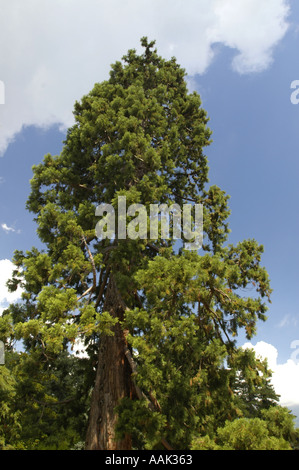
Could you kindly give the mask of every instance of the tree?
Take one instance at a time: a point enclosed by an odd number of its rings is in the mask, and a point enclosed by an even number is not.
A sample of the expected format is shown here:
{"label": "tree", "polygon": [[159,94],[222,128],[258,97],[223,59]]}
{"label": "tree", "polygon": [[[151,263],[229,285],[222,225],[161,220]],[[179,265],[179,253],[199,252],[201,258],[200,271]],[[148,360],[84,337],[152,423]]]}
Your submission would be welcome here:
{"label": "tree", "polygon": [[[42,163],[33,167],[33,175],[27,207],[35,216],[38,235],[45,249],[33,248],[25,253],[16,250],[13,261],[16,267],[9,286],[13,292],[20,284],[24,290],[23,302],[9,308],[4,317],[10,321],[13,339],[23,340],[26,353],[40,358],[42,372],[56,367],[61,357],[79,340],[84,342],[89,358],[86,376],[92,386],[86,441],[86,449],[173,448],[187,448],[196,435],[215,429],[226,421],[242,415],[242,392],[233,390],[241,373],[252,394],[269,379],[265,365],[236,348],[235,339],[240,328],[244,328],[249,339],[255,333],[257,320],[264,320],[271,291],[266,270],[260,266],[263,249],[255,240],[245,240],[235,246],[228,244],[228,196],[216,186],[208,186],[208,161],[203,149],[210,144],[211,130],[207,127],[208,118],[197,92],[188,93],[184,71],[173,58],[166,61],[158,55],[153,43],[142,38],[143,53],[139,55],[133,50],[113,65],[108,80],[97,84],[74,108],[75,125],[68,130],[62,151],[58,156],[46,155]],[[96,209],[100,204],[112,204],[117,217],[119,196],[126,197],[127,204],[142,204],[149,214],[151,204],[202,204],[204,234],[202,254],[180,247],[176,240],[167,237],[123,239],[116,225],[115,237],[100,239],[95,235]]]}
{"label": "tree", "polygon": [[85,426],[85,418],[88,390],[86,390],[86,373],[88,369],[86,360],[62,352],[54,362],[46,361],[38,351],[22,352],[13,352],[6,344],[5,366],[0,366],[0,450],[65,450],[78,446],[82,447],[82,430]]}
{"label": "tree", "polygon": [[0,450],[11,450],[18,441],[20,429],[20,414],[14,410],[15,380],[7,367],[1,366],[0,371]]}
{"label": "tree", "polygon": [[276,406],[264,411],[263,415],[264,419],[256,418],[242,418],[232,421],[226,421],[224,428],[218,428],[213,440],[210,436],[206,436],[195,439],[192,445],[192,450],[292,450],[298,443],[298,439],[299,435],[294,426],[294,418],[286,408]]}

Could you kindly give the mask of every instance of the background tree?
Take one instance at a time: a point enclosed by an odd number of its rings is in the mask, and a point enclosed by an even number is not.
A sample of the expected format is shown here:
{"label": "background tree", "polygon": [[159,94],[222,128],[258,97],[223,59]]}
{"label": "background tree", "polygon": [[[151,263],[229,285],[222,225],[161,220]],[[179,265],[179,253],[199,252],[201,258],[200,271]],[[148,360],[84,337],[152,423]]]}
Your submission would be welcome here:
{"label": "background tree", "polygon": [[2,365],[0,368],[0,450],[10,450],[14,449],[18,442],[20,430],[20,414],[14,410],[15,388],[15,381],[9,369]]}
{"label": "background tree", "polygon": [[210,436],[200,437],[195,439],[192,445],[192,450],[292,450],[298,446],[299,432],[295,429],[294,420],[295,417],[291,415],[289,410],[278,406],[270,408],[263,413],[265,419],[255,418],[242,418],[232,421],[227,421],[224,427],[218,428],[213,440]]}
{"label": "background tree", "polygon": [[[70,360],[70,350],[79,339],[84,342],[89,359],[85,363],[84,385],[76,384],[76,403],[84,408],[88,385],[92,389],[86,429],[86,449],[170,448],[188,448],[195,436],[212,433],[228,419],[232,420],[248,412],[248,399],[263,397],[263,405],[266,409],[278,399],[268,383],[269,373],[265,364],[236,348],[235,338],[242,327],[250,339],[255,332],[257,320],[264,320],[271,291],[266,270],[260,266],[263,249],[255,240],[246,240],[234,246],[228,244],[228,196],[216,186],[208,187],[208,161],[202,149],[210,144],[211,132],[207,126],[208,120],[197,92],[188,93],[184,71],[174,59],[165,60],[158,56],[154,43],[142,38],[143,54],[130,50],[123,60],[112,65],[109,79],[95,86],[74,108],[75,124],[68,131],[61,154],[57,156],[46,155],[42,163],[34,167],[27,207],[35,216],[38,234],[45,250],[33,248],[25,253],[16,250],[14,260],[16,268],[8,287],[14,291],[20,284],[24,290],[23,302],[8,309],[2,320],[10,325],[10,339],[23,340],[28,362],[35,358],[39,363],[36,373],[42,384],[46,374],[45,401],[64,402],[70,398],[59,382],[63,376],[63,361],[67,359],[73,378],[78,372],[78,366]],[[119,239],[117,229],[114,240],[96,238],[95,227],[98,220],[94,211],[100,203],[112,203],[117,214],[118,196],[126,196],[127,204],[142,203],[148,210],[150,204],[202,203],[204,212],[204,241],[201,254],[187,251],[170,239]],[[48,373],[53,372],[58,381],[55,387],[49,387]],[[37,390],[29,393],[37,397]]]}

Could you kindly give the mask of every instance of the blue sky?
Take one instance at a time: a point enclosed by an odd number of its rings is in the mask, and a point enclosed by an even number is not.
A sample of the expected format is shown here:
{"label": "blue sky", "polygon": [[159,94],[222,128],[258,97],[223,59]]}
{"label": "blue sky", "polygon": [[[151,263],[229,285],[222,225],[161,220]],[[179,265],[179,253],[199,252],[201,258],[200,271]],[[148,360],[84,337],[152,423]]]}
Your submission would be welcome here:
{"label": "blue sky", "polygon": [[[128,0],[125,5],[120,0],[102,1],[57,0],[40,2],[33,0],[11,2],[3,0],[3,14],[0,20],[0,79],[5,83],[5,104],[0,105],[0,244],[0,306],[11,299],[3,285],[11,267],[9,262],[15,249],[27,249],[39,244],[31,214],[24,209],[30,189],[31,167],[40,161],[46,153],[60,153],[67,126],[71,125],[73,104],[92,88],[94,83],[107,78],[110,64],[119,59],[130,48],[139,48],[139,38],[147,34],[150,39],[157,39],[158,52],[165,57],[175,56],[187,72],[190,89],[197,90],[210,117],[213,143],[206,151],[210,165],[210,182],[219,186],[230,195],[230,243],[252,237],[265,246],[263,262],[269,272],[273,293],[267,323],[259,323],[257,336],[250,342],[263,354],[268,356],[275,372],[273,380],[285,403],[294,409],[299,405],[299,354],[291,346],[299,337],[299,250],[298,246],[299,214],[298,208],[299,196],[299,106],[291,103],[291,82],[299,79],[299,5],[297,1],[271,0],[204,0],[166,1],[163,5],[156,0]],[[247,340],[240,336],[240,345]]]}
{"label": "blue sky", "polygon": [[[263,262],[269,273],[273,290],[272,303],[269,307],[267,322],[259,324],[257,336],[252,340],[253,345],[260,341],[274,346],[278,353],[277,363],[285,365],[295,351],[290,346],[299,336],[299,302],[296,294],[299,288],[298,267],[299,258],[298,239],[299,220],[297,207],[299,199],[299,187],[298,183],[299,171],[298,151],[299,145],[299,106],[294,106],[290,100],[290,82],[299,75],[298,62],[294,64],[299,42],[291,30],[276,50],[274,64],[266,71],[250,76],[239,76],[231,72],[229,58],[232,52],[222,48],[219,57],[203,77],[198,77],[197,82],[202,90],[203,101],[211,116],[210,125],[213,130],[213,144],[208,150],[211,182],[217,184],[231,196],[230,241],[235,243],[245,238],[254,238],[265,247]],[[296,386],[298,395],[298,382],[296,378],[296,384],[285,382],[287,389]],[[290,370],[290,374],[298,374],[298,369]],[[245,340],[241,334],[240,343]],[[265,346],[265,353],[269,352]]]}
{"label": "blue sky", "polygon": [[299,141],[299,105],[293,105],[290,100],[290,84],[299,74],[298,47],[298,38],[294,31],[290,30],[275,51],[273,66],[263,72],[247,76],[241,76],[232,72],[230,66],[232,51],[222,47],[219,52],[219,56],[204,75],[196,77],[196,83],[203,99],[203,104],[210,116],[210,126],[213,131],[213,143],[207,151],[210,163],[210,182],[217,184],[231,196],[230,203],[232,214],[230,218],[231,235],[230,240],[234,243],[245,238],[254,238],[264,246],[265,250],[263,261],[268,270],[274,291],[267,323],[260,325],[258,336],[269,342],[274,341],[279,348],[279,359],[286,360],[290,353],[289,346],[299,325],[299,301],[296,294],[299,288],[298,266],[299,262],[298,234],[299,228],[298,206],[299,198],[299,161],[298,157]]}

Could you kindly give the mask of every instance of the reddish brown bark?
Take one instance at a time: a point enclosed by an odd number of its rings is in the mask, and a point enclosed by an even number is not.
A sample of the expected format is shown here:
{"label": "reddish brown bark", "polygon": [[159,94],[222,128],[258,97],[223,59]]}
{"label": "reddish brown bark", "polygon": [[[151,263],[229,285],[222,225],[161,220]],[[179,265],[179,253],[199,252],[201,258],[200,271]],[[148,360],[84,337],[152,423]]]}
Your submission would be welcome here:
{"label": "reddish brown bark", "polygon": [[[92,395],[89,422],[86,438],[86,450],[131,450],[131,440],[129,435],[122,439],[116,439],[115,430],[117,419],[115,408],[121,398],[128,397],[132,397],[134,388],[131,379],[131,369],[125,355],[125,348],[126,344],[125,335],[119,323],[113,328],[114,336],[101,336],[99,347],[97,368],[94,389]],[[110,278],[106,293],[104,310],[109,311],[112,316],[117,317],[121,320],[123,319],[124,311],[123,303],[112,276]]]}

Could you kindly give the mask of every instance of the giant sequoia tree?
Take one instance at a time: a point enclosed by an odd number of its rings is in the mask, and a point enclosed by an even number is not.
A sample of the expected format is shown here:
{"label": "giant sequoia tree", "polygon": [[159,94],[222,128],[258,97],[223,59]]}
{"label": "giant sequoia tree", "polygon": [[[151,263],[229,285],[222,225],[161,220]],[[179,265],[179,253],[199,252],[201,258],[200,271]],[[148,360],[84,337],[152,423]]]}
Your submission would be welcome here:
{"label": "giant sequoia tree", "polygon": [[[267,271],[260,265],[263,248],[254,240],[246,240],[235,246],[228,244],[228,196],[216,186],[208,187],[208,164],[203,149],[210,144],[211,132],[207,126],[208,119],[197,93],[188,93],[184,71],[174,59],[165,60],[158,55],[154,45],[143,38],[141,56],[133,49],[120,61],[112,65],[109,79],[96,85],[74,108],[75,124],[68,131],[61,154],[57,156],[46,155],[42,163],[34,167],[27,207],[35,216],[38,235],[45,248],[41,251],[35,248],[25,253],[16,250],[14,258],[16,269],[10,284],[12,290],[21,284],[24,290],[23,301],[5,312],[11,323],[11,337],[23,340],[26,353],[40,359],[40,368],[54,369],[61,354],[66,354],[78,339],[85,344],[89,359],[86,363],[86,374],[92,383],[85,449],[188,448],[196,436],[207,435],[227,421],[240,416],[259,416],[260,410],[276,402],[268,381],[267,367],[250,353],[237,349],[235,341],[239,329],[244,329],[249,339],[255,332],[257,319],[265,320],[266,304],[270,291]],[[148,209],[150,204],[203,204],[204,238],[200,252],[189,251],[172,239],[121,239],[116,231],[114,239],[100,239],[96,236],[95,227],[99,219],[95,214],[96,207],[102,203],[113,204],[117,215],[119,196],[126,196],[127,204],[139,203]]]}

